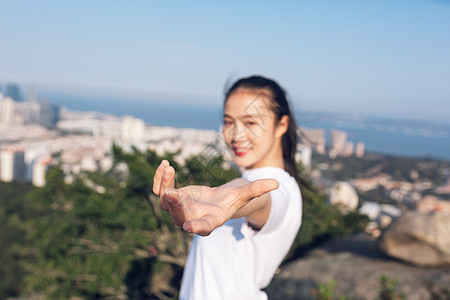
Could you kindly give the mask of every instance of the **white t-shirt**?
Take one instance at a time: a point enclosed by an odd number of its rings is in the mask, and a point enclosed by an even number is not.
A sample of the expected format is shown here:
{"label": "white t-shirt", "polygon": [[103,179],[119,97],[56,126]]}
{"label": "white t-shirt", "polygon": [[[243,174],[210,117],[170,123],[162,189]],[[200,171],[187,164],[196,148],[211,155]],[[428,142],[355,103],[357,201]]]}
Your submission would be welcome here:
{"label": "white t-shirt", "polygon": [[275,179],[279,184],[279,188],[270,192],[271,198],[271,209],[268,219],[263,227],[258,231],[253,230],[246,222],[246,218],[233,219],[228,221],[222,226],[217,228],[208,236],[204,237],[195,235],[188,256],[183,276],[180,293],[180,300],[227,300],[238,299],[267,300],[267,294],[260,290],[267,287],[276,271],[290,248],[300,227],[302,211],[302,204],[300,191],[295,179],[282,169],[273,167],[265,167],[244,171],[242,177],[250,181],[261,179]]}

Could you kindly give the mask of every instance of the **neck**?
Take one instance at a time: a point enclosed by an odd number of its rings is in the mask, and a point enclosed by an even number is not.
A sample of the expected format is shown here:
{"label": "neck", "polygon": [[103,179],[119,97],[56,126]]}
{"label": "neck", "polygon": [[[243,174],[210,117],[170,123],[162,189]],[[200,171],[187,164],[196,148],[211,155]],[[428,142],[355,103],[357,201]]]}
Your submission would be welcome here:
{"label": "neck", "polygon": [[265,158],[261,161],[257,163],[252,166],[247,167],[246,169],[251,169],[263,167],[275,167],[280,168],[284,170],[285,168],[283,154],[281,143],[278,143]]}

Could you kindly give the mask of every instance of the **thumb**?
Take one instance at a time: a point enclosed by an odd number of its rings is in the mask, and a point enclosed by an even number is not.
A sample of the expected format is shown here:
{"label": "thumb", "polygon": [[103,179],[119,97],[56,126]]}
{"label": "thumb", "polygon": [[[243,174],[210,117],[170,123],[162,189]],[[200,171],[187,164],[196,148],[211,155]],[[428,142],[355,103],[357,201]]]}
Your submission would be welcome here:
{"label": "thumb", "polygon": [[271,179],[261,179],[252,182],[242,187],[240,191],[240,198],[248,201],[254,198],[258,197],[262,195],[278,188],[279,187],[279,183],[275,180]]}

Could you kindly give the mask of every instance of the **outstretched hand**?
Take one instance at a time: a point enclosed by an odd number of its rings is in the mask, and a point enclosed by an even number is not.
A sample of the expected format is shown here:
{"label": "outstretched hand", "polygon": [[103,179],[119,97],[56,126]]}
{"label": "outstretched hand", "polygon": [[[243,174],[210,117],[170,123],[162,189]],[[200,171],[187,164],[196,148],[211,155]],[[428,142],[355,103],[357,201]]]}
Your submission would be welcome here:
{"label": "outstretched hand", "polygon": [[242,179],[238,179],[220,187],[194,186],[188,186],[178,189],[174,189],[174,185],[175,171],[168,161],[162,161],[155,174],[153,184],[153,192],[162,199],[160,203],[161,208],[169,212],[175,225],[182,226],[184,230],[205,236],[210,234],[214,229],[222,225],[233,216],[234,213],[247,204],[253,199],[278,188],[278,182],[272,179],[263,179],[250,182]]}

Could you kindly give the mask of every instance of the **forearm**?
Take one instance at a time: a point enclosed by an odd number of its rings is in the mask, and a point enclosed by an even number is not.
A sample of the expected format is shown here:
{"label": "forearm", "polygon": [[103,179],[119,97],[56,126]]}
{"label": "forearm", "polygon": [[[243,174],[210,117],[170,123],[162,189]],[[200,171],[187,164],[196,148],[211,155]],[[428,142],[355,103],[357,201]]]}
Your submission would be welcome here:
{"label": "forearm", "polygon": [[[255,228],[259,229],[264,225],[269,215],[271,206],[270,198],[270,193],[267,193],[252,200],[247,204],[235,212],[231,218],[234,219],[244,217],[246,217],[248,222]],[[223,186],[243,186],[251,182],[242,178],[238,178],[231,181]]]}
{"label": "forearm", "polygon": [[272,179],[263,179],[250,182],[250,181],[240,178],[232,181],[222,186],[213,188],[205,186],[188,186],[178,189],[174,189],[175,170],[170,165],[168,161],[162,161],[155,173],[153,184],[153,192],[161,198],[161,208],[169,212],[174,224],[178,226],[182,226],[184,230],[204,236],[208,235],[216,228],[223,225],[226,221],[232,218],[246,217],[248,222],[255,228],[261,228],[265,223],[270,212],[270,199],[269,192],[278,188],[279,183]]}

